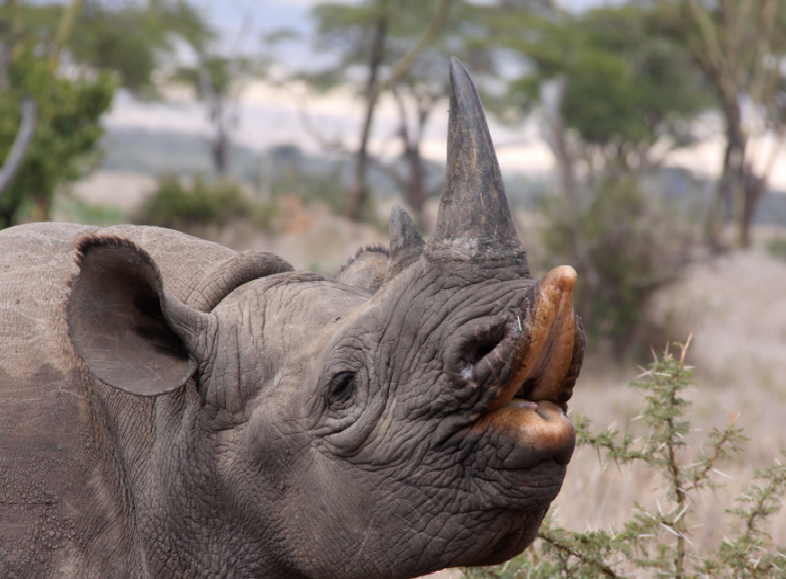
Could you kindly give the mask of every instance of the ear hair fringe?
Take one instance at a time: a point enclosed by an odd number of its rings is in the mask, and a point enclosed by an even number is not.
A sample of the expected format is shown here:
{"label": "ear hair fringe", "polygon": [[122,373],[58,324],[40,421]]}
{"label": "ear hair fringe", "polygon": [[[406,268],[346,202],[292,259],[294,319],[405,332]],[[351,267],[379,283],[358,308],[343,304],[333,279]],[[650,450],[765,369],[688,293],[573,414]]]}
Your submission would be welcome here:
{"label": "ear hair fringe", "polygon": [[336,275],[340,275],[344,271],[365,252],[374,252],[382,254],[389,258],[390,254],[389,249],[385,246],[381,244],[373,244],[368,246],[362,247],[357,250],[354,256],[349,258],[346,264],[341,267]]}
{"label": "ear hair fringe", "polygon": [[[157,278],[161,279],[160,271],[157,264],[145,250],[141,248],[132,241],[125,238],[114,235],[97,235],[93,233],[87,233],[75,239],[75,250],[74,261],[81,272],[82,265],[88,253],[93,249],[108,247],[110,248],[127,249],[134,251],[142,260],[153,269]],[[69,287],[71,287],[73,282],[80,274],[76,273],[69,282]]]}

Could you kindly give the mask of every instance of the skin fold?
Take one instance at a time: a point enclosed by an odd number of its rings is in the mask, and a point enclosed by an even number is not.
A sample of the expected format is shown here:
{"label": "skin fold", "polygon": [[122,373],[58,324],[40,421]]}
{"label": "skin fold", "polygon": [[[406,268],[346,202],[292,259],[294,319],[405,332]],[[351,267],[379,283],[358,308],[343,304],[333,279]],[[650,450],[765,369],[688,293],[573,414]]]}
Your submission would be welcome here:
{"label": "skin fold", "polygon": [[465,69],[453,59],[447,176],[436,231],[427,244],[400,205],[391,212],[390,247],[364,249],[334,278],[295,270],[277,256],[258,251],[239,253],[174,231],[129,225],[105,229],[63,224],[33,224],[0,231],[0,568],[1,578],[407,578],[450,566],[492,564],[514,557],[531,543],[550,504],[559,492],[576,438],[565,411],[581,366],[585,337],[570,302],[576,272],[562,265],[537,282],[530,276],[523,247],[518,240],[480,102]]}

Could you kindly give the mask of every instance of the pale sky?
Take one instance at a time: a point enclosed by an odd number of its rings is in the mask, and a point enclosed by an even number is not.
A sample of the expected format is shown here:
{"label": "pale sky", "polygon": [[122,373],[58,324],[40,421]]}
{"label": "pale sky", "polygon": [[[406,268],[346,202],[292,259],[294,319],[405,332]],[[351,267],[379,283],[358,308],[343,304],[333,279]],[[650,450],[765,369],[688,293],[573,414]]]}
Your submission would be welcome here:
{"label": "pale sky", "polygon": [[[301,107],[325,138],[341,138],[351,149],[356,143],[363,108],[362,103],[348,91],[337,91],[327,96],[307,95],[302,87],[276,87],[264,82],[255,82],[247,87],[240,102],[238,128],[234,136],[237,143],[261,151],[280,144],[294,144],[311,153],[321,153],[319,144],[305,129],[301,120]],[[177,131],[199,135],[210,135],[210,128],[203,105],[193,102],[151,103],[138,101],[124,93],[117,98],[114,109],[104,118],[108,128],[135,128],[153,131]],[[534,177],[554,170],[555,160],[550,150],[542,138],[537,119],[515,127],[502,125],[490,117],[488,121],[502,170],[506,172],[527,174]],[[724,143],[722,136],[718,132],[694,147],[673,152],[667,158],[667,165],[683,167],[704,178],[717,178],[720,172]],[[394,136],[397,120],[396,109],[390,100],[382,99],[376,116],[371,146],[376,153],[391,156],[400,153]],[[446,154],[447,114],[448,105],[446,101],[437,105],[426,130],[422,153],[428,159],[444,162]],[[772,188],[786,190],[786,151],[778,155],[770,181]],[[772,138],[752,139],[751,146],[768,150],[773,145]]]}
{"label": "pale sky", "polygon": [[[290,28],[307,35],[313,26],[309,16],[309,11],[314,5],[322,3],[347,4],[356,4],[358,1],[310,0],[188,0],[194,5],[198,7],[207,20],[221,31],[231,50],[253,50],[258,40],[263,34],[285,27]],[[279,56],[285,60],[291,60],[301,66],[315,57],[305,47],[289,43]],[[558,4],[567,9],[579,11],[598,6],[620,3],[621,0],[557,0]],[[481,4],[485,0],[476,0]]]}

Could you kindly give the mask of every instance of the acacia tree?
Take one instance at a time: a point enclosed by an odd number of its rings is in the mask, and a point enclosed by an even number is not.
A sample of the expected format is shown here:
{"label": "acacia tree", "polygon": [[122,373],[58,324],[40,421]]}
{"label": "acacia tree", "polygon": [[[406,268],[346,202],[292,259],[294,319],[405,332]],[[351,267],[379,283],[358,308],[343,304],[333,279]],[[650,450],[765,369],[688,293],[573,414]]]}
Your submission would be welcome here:
{"label": "acacia tree", "polygon": [[[385,173],[401,191],[419,225],[423,225],[422,212],[426,197],[432,193],[427,183],[421,145],[425,128],[435,108],[448,92],[447,65],[451,56],[458,56],[477,76],[497,76],[496,39],[486,20],[497,11],[549,11],[552,7],[550,0],[501,0],[495,3],[476,3],[464,0],[419,2],[408,0],[380,0],[357,6],[321,5],[313,12],[318,24],[317,49],[339,55],[334,65],[322,70],[302,75],[315,89],[328,90],[340,84],[353,83],[367,103],[356,155],[355,173],[349,196],[348,213],[357,216],[367,194],[364,179],[366,168],[371,165]],[[394,139],[399,142],[401,164],[385,162],[369,154],[367,146],[377,99],[384,92],[395,100],[399,117]],[[316,134],[317,139],[328,149],[350,150],[343,141]],[[313,134],[317,132],[305,116],[306,124]]]}
{"label": "acacia tree", "polygon": [[208,37],[208,29],[184,0],[151,0],[144,6],[129,2],[117,7],[93,0],[73,0],[64,6],[22,3],[10,0],[0,8],[0,116],[0,158],[5,160],[0,176],[0,228],[17,223],[21,212],[27,210],[34,221],[48,219],[53,194],[60,183],[77,180],[96,161],[102,130],[99,117],[110,107],[115,88],[119,84],[137,92],[151,94],[155,92],[151,77],[160,54],[174,50],[174,35],[198,44]]}
{"label": "acacia tree", "polygon": [[[426,181],[425,163],[421,151],[425,128],[437,106],[445,103],[444,98],[450,89],[447,72],[451,56],[457,56],[479,80],[485,76],[498,77],[495,42],[484,20],[501,8],[493,4],[480,5],[458,0],[454,5],[441,34],[412,64],[397,84],[391,85],[389,91],[396,102],[399,120],[395,138],[399,141],[404,169],[400,170],[396,165],[375,160],[374,164],[390,177],[400,190],[411,209],[418,225],[423,229],[423,209],[428,196],[439,194],[441,187],[431,189]],[[402,57],[410,44],[412,35],[427,16],[421,4],[402,14],[390,30],[387,49],[392,60]],[[527,0],[519,3],[515,9],[529,11],[549,4],[540,0]]]}
{"label": "acacia tree", "polygon": [[[28,24],[30,10],[10,1],[5,4],[0,27],[0,41],[3,57],[0,72],[0,117],[6,122],[0,123],[0,156],[5,160],[0,175],[0,229],[13,224],[19,212],[26,204],[30,206],[33,220],[48,219],[53,191],[60,182],[77,178],[84,161],[95,151],[101,131],[97,118],[109,107],[114,89],[114,81],[104,74],[92,79],[81,77],[70,79],[56,74],[61,52],[70,35],[81,2],[73,0],[64,10],[48,38],[40,25],[32,32]],[[42,51],[48,58],[40,58]]]}
{"label": "acacia tree", "polygon": [[[632,3],[617,7],[598,9],[576,14],[561,12],[545,17],[530,14],[502,13],[496,16],[496,26],[505,45],[519,53],[528,65],[525,74],[509,83],[509,103],[528,114],[536,104],[543,104],[547,126],[547,139],[561,163],[573,165],[580,161],[587,165],[589,178],[611,172],[632,172],[658,164],[664,155],[653,157],[653,146],[667,140],[672,147],[690,143],[692,138],[688,120],[712,103],[698,71],[690,66],[690,57],[682,46],[659,36],[659,22],[657,13]],[[569,134],[555,135],[560,130]]]}
{"label": "acacia tree", "polygon": [[[354,150],[355,166],[346,205],[346,213],[351,218],[359,220],[367,200],[366,172],[371,163],[389,175],[402,189],[419,219],[422,208],[423,167],[419,147],[423,129],[434,102],[433,90],[420,90],[416,94],[417,121],[410,125],[404,100],[406,92],[416,84],[422,89],[426,85],[416,83],[413,71],[418,69],[426,55],[443,36],[453,20],[459,0],[431,0],[427,2],[411,0],[369,0],[363,3],[349,6],[326,4],[316,6],[313,11],[317,26],[314,50],[333,53],[337,57],[332,65],[321,70],[305,72],[300,75],[315,90],[325,91],[348,83],[354,85],[364,101],[364,110],[357,147],[350,147],[341,140],[324,138],[310,125],[311,131],[326,148],[348,151]],[[410,177],[404,177],[390,166],[371,156],[368,149],[377,104],[382,93],[389,93],[397,99],[401,116],[398,135],[404,145],[403,155],[410,169]],[[437,78],[444,76],[445,65]]]}
{"label": "acacia tree", "polygon": [[[26,35],[36,34],[51,48],[57,45],[56,37],[60,35],[69,63],[99,71],[111,72],[123,87],[143,96],[156,96],[156,88],[152,80],[154,70],[177,51],[177,43],[183,41],[196,50],[202,49],[213,37],[213,33],[192,5],[184,0],[148,0],[144,3],[132,2],[116,2],[109,0],[71,0],[66,11],[60,4],[18,3],[18,27]],[[6,4],[16,5],[17,1]]]}
{"label": "acacia tree", "polygon": [[701,76],[682,46],[658,35],[657,13],[635,4],[578,13],[555,12],[549,15],[498,13],[492,23],[503,43],[526,59],[525,73],[509,84],[509,101],[513,108],[527,115],[541,103],[546,139],[553,151],[558,164],[562,194],[543,202],[547,220],[544,243],[549,251],[575,266],[582,280],[574,302],[590,333],[610,341],[617,355],[624,354],[638,331],[644,302],[654,289],[673,278],[687,259],[691,237],[642,191],[640,173],[662,160],[662,154],[656,158],[654,145],[669,142],[673,147],[690,142],[690,118],[712,101],[701,85]]}
{"label": "acacia tree", "polygon": [[[750,145],[751,126],[744,123],[743,101],[748,100],[753,111],[761,116],[764,130],[775,134],[779,146],[786,127],[786,81],[782,72],[782,63],[786,57],[786,4],[781,0],[722,0],[715,2],[696,0],[660,0],[660,6],[670,25],[667,30],[687,46],[713,87],[725,124],[726,143],[722,171],[708,225],[708,238],[712,245],[720,244],[724,210],[728,208],[736,226],[738,246],[748,247],[751,241],[750,229],[755,210],[766,190],[767,180],[777,153],[777,147],[770,151],[768,160],[756,159],[763,151],[752,152]],[[764,166],[764,170],[756,174],[754,165]]]}
{"label": "acacia tree", "polygon": [[221,178],[225,177],[229,169],[229,157],[233,132],[238,122],[238,103],[239,89],[244,70],[249,60],[244,58],[225,57],[207,53],[199,54],[197,65],[190,67],[181,67],[174,76],[177,80],[184,81],[194,87],[200,100],[205,104],[208,118],[213,128],[213,134],[209,141],[210,152],[215,174]]}

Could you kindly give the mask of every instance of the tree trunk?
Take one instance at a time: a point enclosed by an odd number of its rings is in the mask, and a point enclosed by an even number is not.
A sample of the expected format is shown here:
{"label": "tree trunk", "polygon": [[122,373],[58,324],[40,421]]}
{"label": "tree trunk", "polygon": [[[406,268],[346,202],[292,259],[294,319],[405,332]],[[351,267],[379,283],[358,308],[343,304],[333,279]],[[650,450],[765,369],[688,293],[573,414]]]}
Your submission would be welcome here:
{"label": "tree trunk", "polygon": [[11,227],[13,224],[14,210],[7,210],[0,207],[0,230]]}
{"label": "tree trunk", "polygon": [[725,151],[722,173],[719,181],[714,202],[708,217],[707,232],[707,239],[710,246],[714,249],[719,249],[724,245],[723,234],[723,228],[728,215],[740,229],[740,237],[745,217],[745,153],[747,140],[742,128],[742,118],[739,104],[736,100],[724,102],[723,110],[726,122],[727,145]]}
{"label": "tree trunk", "polygon": [[214,169],[216,176],[223,179],[227,175],[229,159],[229,152],[230,140],[225,131],[219,131],[211,144],[211,150]]}
{"label": "tree trunk", "polygon": [[38,120],[37,110],[37,106],[34,100],[30,97],[26,97],[21,104],[21,120],[19,129],[12,145],[11,149],[0,170],[0,198],[1,198],[21,167],[28,148],[35,134]]}
{"label": "tree trunk", "polygon": [[33,222],[42,222],[50,220],[51,216],[52,199],[52,195],[42,194],[33,196],[33,204],[30,215],[30,220]]}
{"label": "tree trunk", "polygon": [[386,11],[382,10],[376,23],[371,53],[369,61],[369,75],[366,88],[366,107],[360,143],[356,156],[355,172],[347,200],[346,211],[348,218],[359,221],[367,201],[366,175],[368,164],[368,143],[373,117],[379,94],[377,90],[378,75],[384,56],[384,48],[388,24]]}
{"label": "tree trunk", "polygon": [[758,177],[753,174],[751,168],[747,167],[745,172],[744,187],[744,199],[743,218],[739,226],[739,235],[740,243],[743,248],[749,248],[752,242],[751,235],[751,228],[756,209],[767,188],[767,181],[766,177]]}
{"label": "tree trunk", "polygon": [[578,186],[575,175],[575,160],[568,144],[566,131],[562,114],[562,106],[567,85],[567,79],[561,76],[554,79],[543,82],[540,88],[540,97],[547,126],[547,132],[546,139],[557,161],[563,192],[573,207],[578,207]]}

